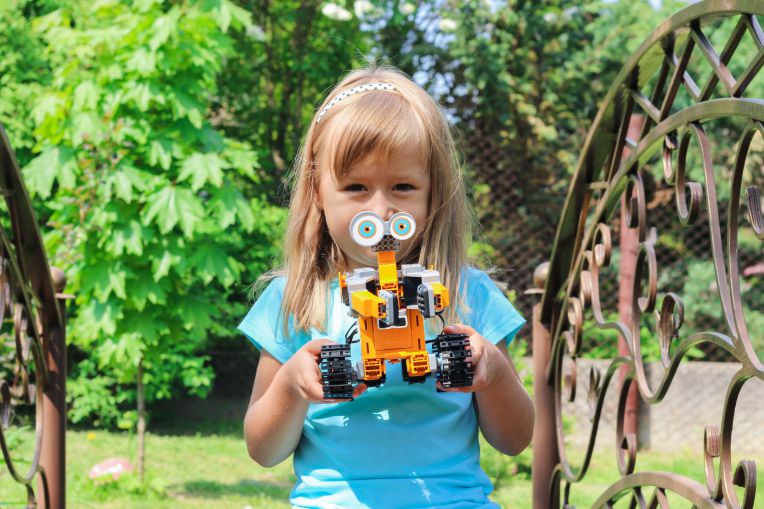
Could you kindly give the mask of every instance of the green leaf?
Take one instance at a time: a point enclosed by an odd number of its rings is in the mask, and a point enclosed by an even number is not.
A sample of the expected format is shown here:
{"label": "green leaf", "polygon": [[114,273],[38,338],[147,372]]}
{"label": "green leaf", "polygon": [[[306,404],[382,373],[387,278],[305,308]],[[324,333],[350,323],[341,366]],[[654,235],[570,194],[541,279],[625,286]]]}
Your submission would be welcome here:
{"label": "green leaf", "polygon": [[93,81],[88,80],[81,83],[75,88],[74,93],[72,107],[74,110],[85,111],[91,111],[96,109],[99,97],[99,90],[96,86]]}
{"label": "green leaf", "polygon": [[171,141],[164,139],[157,140],[153,140],[151,143],[149,155],[149,162],[151,165],[155,165],[159,164],[162,169],[167,170],[170,168],[172,161],[172,151],[173,145]]}
{"label": "green leaf", "polygon": [[231,182],[226,182],[226,184],[213,191],[209,204],[219,220],[219,225],[221,229],[225,229],[234,224],[238,215],[244,229],[249,232],[254,228],[255,218],[253,210],[247,200],[235,186]]}
{"label": "green leaf", "polygon": [[152,51],[147,48],[138,48],[127,62],[126,67],[129,70],[134,71],[143,76],[149,75],[156,71],[156,55],[155,51]]}
{"label": "green leaf", "polygon": [[99,141],[106,129],[105,125],[97,114],[90,112],[71,114],[70,135],[73,145],[77,146],[81,145],[84,141]]}
{"label": "green leaf", "polygon": [[261,168],[256,154],[247,144],[236,142],[229,142],[223,154],[226,159],[230,161],[231,165],[238,170],[242,174],[250,178],[255,182],[260,182],[254,170],[256,168]]}
{"label": "green leaf", "polygon": [[154,281],[158,281],[169,273],[169,269],[177,258],[177,255],[173,255],[170,251],[164,251],[161,257],[157,259],[155,256],[152,260],[153,272],[153,277]]}
{"label": "green leaf", "polygon": [[192,237],[195,225],[204,217],[204,210],[201,203],[191,190],[170,185],[163,188],[149,197],[149,203],[144,216],[144,224],[148,224],[155,220],[163,234],[169,233],[178,223],[186,237]]}
{"label": "green leaf", "polygon": [[166,337],[167,332],[166,327],[166,313],[163,313],[161,308],[156,308],[142,311],[130,310],[125,312],[124,322],[130,324],[130,330],[140,336],[143,342],[148,348],[144,351],[144,355],[147,356],[158,353],[157,350],[161,351],[171,346],[166,344],[162,350],[156,348],[163,333]]}
{"label": "green leaf", "polygon": [[70,338],[76,344],[82,347],[86,347],[100,337],[107,337],[111,336],[116,332],[117,322],[121,316],[120,307],[115,301],[99,302],[94,299],[83,305],[81,302],[77,310],[77,314],[73,321]]}
{"label": "green leaf", "polygon": [[118,171],[109,178],[116,195],[127,203],[131,202],[133,198],[132,187],[131,181],[127,174],[123,171]]}
{"label": "green leaf", "polygon": [[133,220],[127,224],[114,228],[110,236],[104,236],[98,246],[104,248],[108,252],[120,258],[125,254],[132,254],[138,256],[143,255],[143,248],[142,227],[137,221]]}
{"label": "green leaf", "polygon": [[238,6],[233,2],[229,0],[224,0],[225,3],[228,4],[233,22],[234,27],[238,28],[242,27],[246,28],[251,26],[253,24],[252,19],[252,13],[248,10]]}
{"label": "green leaf", "polygon": [[35,105],[32,111],[33,118],[38,126],[42,124],[47,118],[52,117],[61,116],[65,103],[64,97],[60,93],[54,92],[49,92],[38,97]]}
{"label": "green leaf", "polygon": [[120,299],[125,299],[125,281],[129,271],[119,262],[114,262],[108,259],[93,261],[82,269],[81,277],[83,282],[81,289],[83,293],[88,294],[92,292],[92,296],[101,302],[107,301],[112,293]]}
{"label": "green leaf", "polygon": [[109,287],[119,299],[126,299],[125,287],[126,275],[125,271],[116,270],[112,270],[109,274]]}
{"label": "green leaf", "polygon": [[152,34],[149,44],[150,48],[154,51],[167,42],[172,34],[177,30],[177,25],[179,13],[178,8],[174,8],[165,15],[158,18],[153,24],[150,31]]}
{"label": "green leaf", "polygon": [[138,311],[143,311],[148,301],[153,305],[166,305],[166,291],[156,281],[149,278],[139,278],[136,280],[131,280],[130,285],[130,299],[133,303]]}
{"label": "green leaf", "polygon": [[233,261],[224,250],[213,242],[206,242],[199,244],[190,258],[190,262],[197,268],[198,274],[202,279],[205,284],[209,284],[213,279],[216,279],[226,286],[234,283],[236,275],[238,275],[233,266]]}
{"label": "green leaf", "polygon": [[212,317],[211,310],[215,308],[211,306],[205,300],[192,295],[187,295],[176,308],[183,323],[184,328],[189,329],[194,328],[198,330],[208,330],[214,323]]}
{"label": "green leaf", "polygon": [[179,178],[182,181],[191,179],[191,186],[194,191],[198,190],[209,182],[216,187],[220,187],[223,179],[223,169],[228,167],[228,164],[216,154],[204,154],[196,153],[186,159],[183,163]]}
{"label": "green leaf", "polygon": [[125,84],[127,90],[124,95],[125,101],[133,101],[141,112],[147,112],[153,103],[160,105],[165,105],[166,99],[159,85],[153,82],[137,81],[135,82],[129,82]]}
{"label": "green leaf", "polygon": [[132,367],[137,365],[142,356],[145,346],[141,339],[140,335],[133,333],[126,333],[120,335],[117,340],[112,339],[104,342],[98,350],[97,355],[99,359],[99,367],[102,369],[108,366],[119,366],[123,369],[128,366]]}
{"label": "green leaf", "polygon": [[64,189],[74,189],[76,182],[76,177],[79,172],[79,168],[73,150],[63,147],[46,147],[39,156],[31,161],[22,171],[28,189],[43,199],[49,198],[55,180]]}
{"label": "green leaf", "polygon": [[222,32],[227,32],[231,21],[231,10],[228,4],[225,0],[222,0],[218,9],[216,13],[216,19],[220,28]]}
{"label": "green leaf", "polygon": [[[204,120],[204,113],[206,105],[197,101],[191,96],[184,92],[182,88],[174,88],[173,93],[174,101],[172,101],[173,110],[176,118],[187,118],[192,125],[198,129],[202,127]],[[184,84],[189,85],[193,88],[193,84]],[[181,82],[179,85],[183,85]],[[188,86],[184,88],[190,88]]]}

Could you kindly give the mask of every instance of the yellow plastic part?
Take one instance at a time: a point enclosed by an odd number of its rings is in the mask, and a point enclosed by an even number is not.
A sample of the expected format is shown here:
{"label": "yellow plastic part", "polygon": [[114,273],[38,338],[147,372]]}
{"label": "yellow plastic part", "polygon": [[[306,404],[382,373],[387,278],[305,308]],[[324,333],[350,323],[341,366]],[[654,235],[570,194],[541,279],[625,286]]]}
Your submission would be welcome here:
{"label": "yellow plastic part", "polygon": [[430,372],[429,357],[428,351],[412,352],[405,361],[408,375],[414,377],[427,375]]}
{"label": "yellow plastic part", "polygon": [[395,251],[381,251],[377,253],[379,269],[378,267],[380,288],[385,290],[398,292],[397,268],[395,258]]}
{"label": "yellow plastic part", "polygon": [[351,305],[353,309],[363,316],[366,316],[376,318],[383,318],[387,314],[383,311],[385,302],[383,299],[366,290],[358,292],[353,292],[352,295]]}
{"label": "yellow plastic part", "polygon": [[436,311],[440,311],[449,306],[450,305],[450,301],[448,289],[440,283],[431,283],[434,293],[435,307]]}
{"label": "yellow plastic part", "polygon": [[369,381],[379,380],[385,373],[385,365],[382,359],[376,358],[372,359],[364,359],[364,379]]}

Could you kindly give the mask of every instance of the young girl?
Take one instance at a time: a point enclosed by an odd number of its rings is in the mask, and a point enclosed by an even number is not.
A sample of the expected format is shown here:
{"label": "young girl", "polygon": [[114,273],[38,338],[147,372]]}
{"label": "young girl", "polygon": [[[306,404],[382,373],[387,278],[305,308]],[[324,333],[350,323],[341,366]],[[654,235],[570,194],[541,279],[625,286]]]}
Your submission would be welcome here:
{"label": "young girl", "polygon": [[[498,507],[487,498],[493,487],[479,465],[478,426],[490,445],[508,455],[518,454],[530,443],[535,409],[511,362],[506,346],[525,322],[486,274],[466,264],[471,222],[453,138],[441,110],[428,94],[399,71],[388,67],[353,71],[329,94],[311,123],[297,162],[282,267],[264,276],[270,282],[238,327],[261,352],[250,404],[244,420],[244,431],[249,454],[260,465],[272,467],[294,454],[295,486],[289,499],[295,508],[369,507],[374,508],[475,508]],[[400,364],[388,364],[385,385],[368,389],[361,383],[355,388],[353,401],[324,401],[318,358],[322,344],[345,343],[345,333],[355,320],[342,302],[337,274],[377,265],[375,254],[352,241],[348,229],[351,218],[360,211],[373,211],[386,220],[395,212],[408,212],[418,224],[415,236],[401,242],[397,262],[435,266],[453,301],[443,316],[448,325],[443,332],[468,334],[474,369],[473,386],[437,392],[432,376],[419,385],[402,381]],[[429,319],[430,338],[440,332],[440,321]],[[361,358],[357,343],[350,350],[353,364]]]}

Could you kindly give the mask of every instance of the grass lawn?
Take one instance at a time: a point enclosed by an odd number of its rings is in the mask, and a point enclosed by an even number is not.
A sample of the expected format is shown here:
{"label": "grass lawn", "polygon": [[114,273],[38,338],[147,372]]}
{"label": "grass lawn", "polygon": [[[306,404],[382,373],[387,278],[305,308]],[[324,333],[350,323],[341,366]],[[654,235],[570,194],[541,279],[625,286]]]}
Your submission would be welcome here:
{"label": "grass lawn", "polygon": [[[194,428],[192,432],[176,428],[170,432],[159,429],[148,434],[146,443],[147,457],[147,483],[141,487],[135,478],[125,477],[115,484],[96,486],[87,477],[88,470],[96,463],[110,457],[121,456],[135,463],[135,435],[94,430],[69,430],[67,447],[67,506],[73,508],[231,508],[242,509],[246,507],[269,509],[288,508],[288,495],[294,479],[289,460],[272,469],[261,468],[248,458],[241,434],[240,423],[233,421],[198,421],[180,428]],[[531,508],[530,450],[515,458],[505,457],[483,444],[483,466],[497,487],[491,498],[504,507]],[[600,493],[618,477],[614,454],[606,449],[611,444],[599,444],[585,483],[573,487],[571,503],[580,508],[590,507]],[[668,470],[681,473],[704,483],[701,451],[690,451],[670,454],[644,450],[638,455],[637,470]],[[26,497],[24,489],[13,483],[4,470],[0,478],[0,507],[22,507]],[[29,451],[33,434],[26,430],[12,439],[19,454]],[[764,494],[760,475],[758,495]],[[653,490],[645,490],[645,497],[649,499]],[[28,464],[18,464],[23,471]]]}

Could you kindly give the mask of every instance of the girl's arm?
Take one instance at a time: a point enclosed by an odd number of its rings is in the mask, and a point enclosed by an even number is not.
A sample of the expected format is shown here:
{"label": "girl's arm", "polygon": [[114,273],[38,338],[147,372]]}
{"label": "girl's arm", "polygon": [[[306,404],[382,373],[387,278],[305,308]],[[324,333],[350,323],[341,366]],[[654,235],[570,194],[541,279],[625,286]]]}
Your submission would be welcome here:
{"label": "girl's arm", "polygon": [[535,414],[533,402],[524,387],[508,353],[505,341],[500,341],[495,345],[483,337],[470,327],[459,324],[445,327],[444,332],[451,333],[458,332],[468,334],[472,353],[472,361],[475,370],[472,387],[444,389],[449,392],[474,392],[480,429],[488,442],[496,449],[508,455],[516,455],[523,451],[530,443],[532,438]]}
{"label": "girl's arm", "polygon": [[[322,344],[335,344],[329,340],[312,340],[301,348],[283,365],[265,350],[261,352],[250,403],[244,419],[244,435],[250,457],[264,467],[275,466],[290,456],[297,446],[301,437],[304,420],[310,403],[323,402],[323,390],[318,360]],[[364,390],[364,386],[356,388],[356,395]]]}

